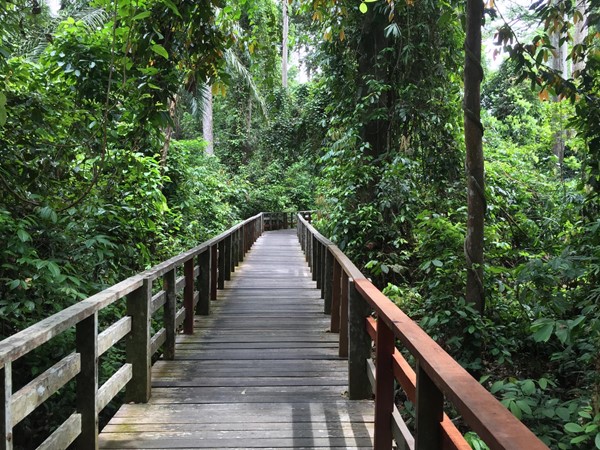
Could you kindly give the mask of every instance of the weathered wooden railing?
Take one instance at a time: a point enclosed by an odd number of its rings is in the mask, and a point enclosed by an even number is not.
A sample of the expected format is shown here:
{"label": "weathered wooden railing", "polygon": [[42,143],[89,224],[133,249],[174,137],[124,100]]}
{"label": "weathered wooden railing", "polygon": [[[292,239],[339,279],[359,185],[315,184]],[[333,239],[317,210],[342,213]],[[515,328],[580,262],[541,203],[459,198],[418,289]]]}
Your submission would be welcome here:
{"label": "weathered wooden railing", "polygon": [[[324,312],[331,315],[331,332],[339,332],[339,355],[348,358],[350,399],[368,399],[375,393],[375,450],[391,449],[393,439],[400,449],[428,450],[433,449],[470,449],[462,435],[444,412],[444,400],[452,403],[467,425],[482,438],[491,449],[518,450],[548,449],[545,445],[451,357],[413,321],[373,285],[337,247],[312,227],[302,216],[298,216],[298,236],[317,285],[322,291],[324,302]],[[410,401],[414,403],[416,414],[416,430],[414,438],[394,405],[395,381],[399,384]],[[411,367],[396,347],[396,339],[416,360],[416,371]],[[375,359],[371,358],[373,341],[375,345]]]}
{"label": "weathered wooden railing", "polygon": [[315,211],[298,211],[296,212],[263,212],[263,222],[265,231],[274,230],[293,228],[297,228],[297,216],[300,215],[311,224],[312,220],[312,215]]}
{"label": "weathered wooden railing", "polygon": [[[127,279],[60,312],[0,342],[0,376],[3,386],[0,390],[0,449],[4,450],[13,448],[12,429],[68,382],[75,378],[77,403],[74,413],[40,445],[39,449],[65,449],[74,442],[78,449],[91,450],[98,448],[98,415],[124,387],[127,402],[148,402],[151,392],[151,357],[161,349],[164,359],[173,359],[175,355],[175,336],[181,326],[186,334],[193,333],[194,314],[209,315],[210,300],[217,299],[217,289],[223,288],[231,273],[263,230],[264,214],[258,214],[194,248],[141,273]],[[74,351],[18,390],[13,392],[11,363],[75,326],[75,340]],[[126,362],[102,385],[98,386],[98,357],[126,337]],[[100,332],[98,328],[98,312],[122,299],[126,299],[126,315]],[[161,307],[163,311],[162,328],[151,336],[151,318]],[[183,289],[183,305],[178,309],[177,295]],[[153,287],[158,283],[160,290],[153,294]],[[183,276],[177,277],[177,269],[183,269]]]}

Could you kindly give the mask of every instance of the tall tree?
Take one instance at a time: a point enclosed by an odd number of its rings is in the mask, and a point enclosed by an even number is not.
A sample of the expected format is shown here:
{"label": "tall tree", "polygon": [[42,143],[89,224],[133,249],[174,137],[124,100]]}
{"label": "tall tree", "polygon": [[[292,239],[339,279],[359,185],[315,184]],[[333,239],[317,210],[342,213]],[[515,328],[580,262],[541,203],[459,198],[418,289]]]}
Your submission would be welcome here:
{"label": "tall tree", "polygon": [[[579,0],[576,5],[576,12],[574,15],[574,26],[575,30],[573,38],[573,45],[575,46],[584,44],[584,40],[588,33],[587,16],[587,2],[584,0]],[[572,70],[573,78],[577,76],[585,66],[585,59],[578,59],[573,62]]]}
{"label": "tall tree", "polygon": [[283,88],[288,88],[288,40],[289,28],[288,5],[288,0],[282,0],[283,27],[282,46],[282,84]]}
{"label": "tall tree", "polygon": [[[566,39],[564,38],[563,27],[560,25],[564,23],[565,14],[562,11],[562,0],[553,0],[557,9],[561,10],[561,14],[557,15],[561,20],[557,20],[558,25],[553,28],[550,37],[553,50],[552,56],[550,61],[552,69],[560,76],[564,79],[568,79],[568,73],[567,54],[568,52]],[[562,113],[562,109],[559,105],[554,114],[553,120],[555,130],[553,148],[553,154],[557,157],[558,161],[559,167],[562,168],[564,157],[566,132],[564,124],[565,121]],[[559,96],[553,96],[553,102],[560,102]]]}
{"label": "tall tree", "polygon": [[483,129],[480,118],[480,89],[483,73],[481,62],[481,29],[484,10],[482,0],[467,0],[466,13],[465,63],[464,78],[464,124],[468,194],[468,213],[466,238],[464,248],[468,272],[467,273],[466,300],[473,305],[480,313],[484,312],[485,303],[483,279],[484,232],[484,219],[486,208],[486,203],[484,189],[484,164],[482,143]]}
{"label": "tall tree", "polygon": [[202,123],[203,129],[203,139],[207,142],[206,149],[206,154],[210,155],[214,155],[214,150],[213,121],[213,99],[212,88],[209,86],[206,90],[206,94],[205,103],[203,111]]}

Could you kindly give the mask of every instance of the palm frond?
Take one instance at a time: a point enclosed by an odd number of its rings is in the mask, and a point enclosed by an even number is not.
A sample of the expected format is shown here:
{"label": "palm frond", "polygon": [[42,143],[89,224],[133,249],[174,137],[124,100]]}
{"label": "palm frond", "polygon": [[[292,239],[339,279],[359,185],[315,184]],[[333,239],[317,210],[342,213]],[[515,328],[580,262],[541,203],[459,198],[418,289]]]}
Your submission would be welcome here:
{"label": "palm frond", "polygon": [[180,103],[187,106],[191,115],[197,119],[201,120],[209,94],[210,87],[205,84],[199,84],[191,91],[188,90],[182,87],[179,91],[178,95],[180,100]]}
{"label": "palm frond", "polygon": [[86,7],[79,10],[68,12],[61,12],[60,16],[63,20],[70,16],[77,21],[81,21],[85,26],[91,30],[95,30],[103,27],[110,17],[106,11],[100,8]]}
{"label": "palm frond", "polygon": [[70,17],[77,21],[81,21],[85,27],[92,31],[94,31],[102,27],[109,19],[107,12],[99,8],[86,7],[78,10],[60,10],[58,17],[50,19],[44,28],[30,31],[26,38],[21,38],[18,46],[13,54],[15,56],[23,56],[32,61],[38,61],[40,57],[47,47],[51,39],[50,37],[55,33],[60,23]]}
{"label": "palm frond", "polygon": [[232,49],[227,49],[224,54],[227,70],[233,75],[235,75],[242,79],[256,102],[259,106],[263,116],[267,118],[267,107],[264,99],[260,93],[249,71],[240,60]]}

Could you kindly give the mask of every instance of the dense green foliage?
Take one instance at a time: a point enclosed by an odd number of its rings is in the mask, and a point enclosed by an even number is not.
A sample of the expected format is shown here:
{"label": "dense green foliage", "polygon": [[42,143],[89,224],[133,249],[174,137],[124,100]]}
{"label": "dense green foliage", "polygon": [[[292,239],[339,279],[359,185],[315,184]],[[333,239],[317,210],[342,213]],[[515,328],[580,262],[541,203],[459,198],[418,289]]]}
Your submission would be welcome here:
{"label": "dense green foliage", "polygon": [[[573,61],[586,59],[585,69],[565,80],[544,64],[552,52],[549,35],[559,29],[566,36],[577,13],[571,3],[538,1],[531,13],[543,21],[531,44],[515,40],[509,25],[502,26],[497,38],[511,55],[497,70],[487,69],[482,98],[486,168],[485,290],[487,312],[482,316],[465,301],[466,180],[463,174],[464,151],[462,110],[463,2],[395,1],[322,0],[291,2],[291,41],[300,48],[312,77],[306,83],[291,79],[289,89],[281,88],[281,11],[278,2],[253,0],[188,2],[175,0],[67,2],[59,17],[51,17],[46,7],[0,0],[0,241],[0,337],[6,337],[132,274],[193,246],[241,219],[262,211],[321,210],[317,225],[336,242],[377,285],[553,449],[600,448],[600,229],[598,185],[599,161],[598,30],[592,25],[583,43],[568,42]],[[15,431],[17,444],[27,448],[40,441],[73,404],[72,385],[45,405]],[[26,382],[73,348],[68,332],[14,366],[15,379]],[[213,93],[214,156],[207,156],[202,138],[203,100],[209,90]],[[553,153],[558,117],[564,117],[566,148],[562,163]],[[123,357],[121,347],[101,359],[103,380]],[[591,25],[598,21],[598,2],[589,1],[587,14]],[[117,305],[99,319],[104,327],[124,305]],[[476,435],[467,435],[474,448],[482,445]],[[411,405],[399,404],[410,422]]]}
{"label": "dense green foliage", "polygon": [[[540,102],[537,92],[522,84],[523,61],[515,57],[487,77],[482,100],[484,111],[487,209],[485,239],[485,266],[486,316],[480,316],[465,300],[465,258],[463,252],[466,218],[465,180],[460,175],[462,157],[459,66],[461,53],[460,5],[420,2],[369,4],[368,14],[361,16],[353,2],[313,2],[318,46],[311,60],[324,69],[319,81],[332,99],[325,110],[327,129],[321,156],[320,205],[324,214],[318,224],[412,317],[499,398],[552,448],[587,448],[600,445],[600,380],[598,376],[600,341],[600,316],[598,312],[598,223],[594,171],[598,163],[593,140],[598,95],[593,60],[598,41],[589,40],[587,75],[575,82],[583,96],[574,102]],[[551,150],[557,127],[553,117],[560,115],[571,119],[580,134],[570,133],[563,163],[559,166]],[[383,145],[368,134],[369,122],[377,122],[379,134],[386,136]],[[374,43],[369,33],[379,25],[386,40]],[[365,71],[360,62],[368,56],[374,63]],[[532,73],[544,73],[527,60]],[[372,48],[360,47],[366,39]],[[479,445],[475,435],[469,439]]]}

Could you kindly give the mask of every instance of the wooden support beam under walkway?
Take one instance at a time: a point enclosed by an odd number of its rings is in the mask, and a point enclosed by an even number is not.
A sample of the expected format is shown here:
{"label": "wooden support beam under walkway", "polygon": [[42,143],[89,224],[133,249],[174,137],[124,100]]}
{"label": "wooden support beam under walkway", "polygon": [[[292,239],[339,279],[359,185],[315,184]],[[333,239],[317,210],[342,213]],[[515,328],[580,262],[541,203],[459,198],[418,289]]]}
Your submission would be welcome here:
{"label": "wooden support beam under walkway", "polygon": [[338,356],[338,335],[329,332],[330,318],[323,314],[323,300],[309,269],[294,230],[265,232],[257,241],[211,305],[211,316],[195,316],[193,335],[178,335],[174,361],[156,361],[152,370],[152,395],[148,404],[127,404],[122,406],[99,436],[100,448],[226,449],[233,448],[335,448],[352,449],[373,448],[374,405],[370,400],[347,400],[348,362]]}

